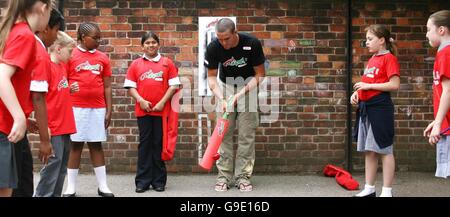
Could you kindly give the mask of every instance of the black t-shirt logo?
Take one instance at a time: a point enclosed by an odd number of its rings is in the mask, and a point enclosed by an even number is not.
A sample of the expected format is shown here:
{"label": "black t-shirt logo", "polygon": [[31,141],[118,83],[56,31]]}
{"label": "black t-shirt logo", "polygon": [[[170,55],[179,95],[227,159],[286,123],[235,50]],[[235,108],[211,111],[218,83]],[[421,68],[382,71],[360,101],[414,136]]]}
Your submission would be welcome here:
{"label": "black t-shirt logo", "polygon": [[225,67],[233,66],[236,67],[243,67],[247,65],[247,58],[242,57],[241,59],[237,60],[233,57],[231,57],[231,58],[224,62],[223,65]]}

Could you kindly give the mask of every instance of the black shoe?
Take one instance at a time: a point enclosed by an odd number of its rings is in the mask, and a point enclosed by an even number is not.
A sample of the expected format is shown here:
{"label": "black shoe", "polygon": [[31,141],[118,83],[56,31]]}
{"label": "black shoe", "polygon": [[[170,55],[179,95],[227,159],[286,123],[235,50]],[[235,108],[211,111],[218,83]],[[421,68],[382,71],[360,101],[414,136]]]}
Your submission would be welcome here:
{"label": "black shoe", "polygon": [[[364,196],[360,196],[363,197],[376,197],[376,192],[374,192],[372,193]],[[360,197],[358,196],[354,195],[353,197]]]}
{"label": "black shoe", "polygon": [[162,192],[165,191],[165,187],[163,186],[159,186],[161,187],[154,187],[153,189],[158,192]]}
{"label": "black shoe", "polygon": [[143,193],[148,190],[150,189],[148,188],[141,188],[137,187],[135,190],[136,193]]}
{"label": "black shoe", "polygon": [[76,197],[76,193],[72,193],[74,194],[64,194],[61,196],[66,197]]}
{"label": "black shoe", "polygon": [[107,193],[103,192],[98,189],[98,195],[104,197],[114,197],[114,194],[112,193]]}

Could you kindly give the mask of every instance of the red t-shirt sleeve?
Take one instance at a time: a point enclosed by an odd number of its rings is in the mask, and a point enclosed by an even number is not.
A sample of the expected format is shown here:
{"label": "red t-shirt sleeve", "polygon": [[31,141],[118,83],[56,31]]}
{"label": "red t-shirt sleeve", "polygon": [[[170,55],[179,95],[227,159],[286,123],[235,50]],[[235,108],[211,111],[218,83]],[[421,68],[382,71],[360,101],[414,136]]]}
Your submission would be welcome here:
{"label": "red t-shirt sleeve", "polygon": [[134,82],[137,82],[136,74],[135,69],[136,65],[134,61],[130,66],[127,71],[126,79]]}
{"label": "red t-shirt sleeve", "polygon": [[386,66],[385,70],[387,74],[387,77],[390,78],[395,75],[398,76],[400,76],[400,67],[397,58],[395,56],[391,55],[390,58],[388,58],[387,57],[385,66]]}
{"label": "red t-shirt sleeve", "polygon": [[49,84],[50,82],[50,73],[51,67],[50,62],[49,62],[42,57],[37,57],[36,59],[36,63],[32,73],[32,80],[37,81],[47,81]]}
{"label": "red t-shirt sleeve", "polygon": [[5,47],[3,52],[2,61],[3,62],[9,65],[12,65],[20,68],[23,70],[29,63],[35,55],[35,46],[36,40],[34,36],[24,35],[17,35],[15,38],[11,39]]}
{"label": "red t-shirt sleeve", "polygon": [[439,73],[441,80],[443,76],[444,77],[447,77],[445,78],[450,79],[450,52],[447,53],[449,54],[444,56],[439,60],[438,65],[438,69],[437,69]]}

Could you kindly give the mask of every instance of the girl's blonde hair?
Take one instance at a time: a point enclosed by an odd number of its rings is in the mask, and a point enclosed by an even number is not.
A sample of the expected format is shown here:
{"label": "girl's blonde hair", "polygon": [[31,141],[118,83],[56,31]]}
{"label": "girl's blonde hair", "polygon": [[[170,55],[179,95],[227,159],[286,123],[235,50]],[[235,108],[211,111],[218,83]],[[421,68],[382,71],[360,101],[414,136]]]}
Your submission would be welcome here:
{"label": "girl's blonde hair", "polygon": [[366,28],[365,31],[369,31],[379,38],[383,38],[385,39],[386,49],[390,51],[392,54],[396,56],[397,54],[397,49],[393,42],[394,41],[389,30],[386,26],[377,24],[373,24],[375,25],[371,25]]}
{"label": "girl's blonde hair", "polygon": [[7,39],[12,28],[15,23],[19,17],[26,17],[26,12],[30,10],[36,2],[40,1],[47,5],[47,7],[54,7],[54,0],[10,0],[6,13],[3,18],[0,24],[0,56],[3,55],[4,47],[5,49]]}
{"label": "girl's blonde hair", "polygon": [[70,46],[74,46],[76,45],[76,41],[72,38],[66,33],[62,31],[58,31],[57,38],[53,44],[49,48],[49,52],[54,52],[57,46],[63,47]]}
{"label": "girl's blonde hair", "polygon": [[450,32],[450,10],[442,10],[437,12],[436,12],[431,15],[430,16],[429,18],[435,26],[439,27],[441,26],[446,27]]}

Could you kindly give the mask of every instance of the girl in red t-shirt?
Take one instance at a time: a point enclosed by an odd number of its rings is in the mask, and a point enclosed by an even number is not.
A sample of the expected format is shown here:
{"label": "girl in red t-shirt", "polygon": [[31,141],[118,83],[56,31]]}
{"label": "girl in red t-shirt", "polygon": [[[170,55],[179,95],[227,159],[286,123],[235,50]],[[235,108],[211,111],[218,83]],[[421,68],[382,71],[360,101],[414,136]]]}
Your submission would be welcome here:
{"label": "girl in red t-shirt", "polygon": [[433,47],[438,47],[433,70],[433,89],[434,121],[430,123],[424,131],[424,136],[428,137],[430,145],[436,145],[437,168],[434,176],[446,178],[450,175],[450,152],[449,154],[450,140],[448,136],[450,133],[450,114],[449,110],[450,106],[450,10],[443,10],[435,13],[430,16],[427,22],[427,31],[426,36],[429,41],[429,44]]}
{"label": "girl in red t-shirt", "polygon": [[[135,180],[136,192],[141,193],[146,191],[152,186],[155,191],[164,192],[167,178],[167,173],[164,161],[163,152],[168,150],[162,145],[167,142],[167,125],[174,122],[166,122],[171,103],[171,99],[181,83],[178,76],[178,70],[170,59],[159,54],[160,41],[157,35],[151,32],[146,32],[141,39],[141,44],[145,55],[133,61],[128,70],[125,82],[124,87],[128,89],[128,93],[136,100],[135,113],[138,123],[140,142],[138,148],[138,152],[137,171]],[[178,128],[177,122],[172,126],[168,127]]]}
{"label": "girl in red t-shirt", "polygon": [[383,187],[380,197],[392,197],[391,188],[394,176],[395,166],[395,162],[393,153],[394,121],[394,109],[389,92],[398,90],[400,85],[400,80],[399,65],[397,59],[394,55],[395,51],[393,40],[389,31],[385,26],[379,25],[370,25],[366,30],[366,45],[370,52],[374,54],[368,62],[361,80],[354,85],[355,91],[351,97],[351,104],[359,104],[357,124],[357,151],[365,153],[365,176],[366,182],[364,190],[356,195],[357,197],[376,196],[375,191],[375,182],[378,165],[378,158],[381,156],[383,167]]}
{"label": "girl in red t-shirt", "polygon": [[76,191],[76,179],[78,172],[83,147],[85,142],[88,144],[90,154],[98,184],[98,188],[97,192],[100,196],[107,197],[113,197],[113,194],[107,185],[106,174],[105,160],[101,142],[105,142],[107,137],[106,132],[111,120],[112,103],[111,80],[111,68],[109,59],[106,54],[97,50],[100,44],[100,39],[101,35],[99,25],[92,23],[81,23],[76,36],[80,44],[73,51],[72,56],[68,64],[69,72],[68,80],[72,90],[71,98],[72,100],[77,133],[71,135],[72,146],[68,164],[68,184],[63,196],[75,196]]}
{"label": "girl in red t-shirt", "polygon": [[[35,46],[36,40],[33,32],[44,30],[48,23],[50,15],[52,0],[11,0],[0,25],[0,134],[0,196],[11,196],[12,192],[12,188],[16,188],[18,181],[13,149],[15,145],[24,143],[23,147],[28,147],[28,141],[25,135],[27,127],[26,119],[32,111],[30,96],[31,73],[33,64],[35,59]],[[32,176],[30,180],[19,180],[22,181],[31,181],[32,186]]]}

